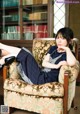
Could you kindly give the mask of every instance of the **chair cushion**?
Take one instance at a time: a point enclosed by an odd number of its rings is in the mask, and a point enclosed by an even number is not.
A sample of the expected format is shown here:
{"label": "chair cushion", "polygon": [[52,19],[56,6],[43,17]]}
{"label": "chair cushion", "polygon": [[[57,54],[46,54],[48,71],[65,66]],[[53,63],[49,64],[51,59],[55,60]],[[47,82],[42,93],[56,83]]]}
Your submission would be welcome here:
{"label": "chair cushion", "polygon": [[48,38],[44,40],[40,39],[36,39],[38,40],[34,39],[33,42],[32,52],[34,57],[39,65],[40,66],[42,67],[42,62],[45,55],[48,51],[51,46],[54,45],[55,45],[55,39],[53,38],[49,38],[48,40]]}
{"label": "chair cushion", "polygon": [[26,83],[23,81],[19,79],[17,80],[18,79],[13,79],[9,78],[5,80],[4,85],[4,89],[10,90],[13,91],[19,92],[23,94],[27,94],[32,95],[41,96],[56,97],[62,97],[64,95],[64,91],[63,84],[56,82],[49,83],[38,85],[31,85],[27,83]]}

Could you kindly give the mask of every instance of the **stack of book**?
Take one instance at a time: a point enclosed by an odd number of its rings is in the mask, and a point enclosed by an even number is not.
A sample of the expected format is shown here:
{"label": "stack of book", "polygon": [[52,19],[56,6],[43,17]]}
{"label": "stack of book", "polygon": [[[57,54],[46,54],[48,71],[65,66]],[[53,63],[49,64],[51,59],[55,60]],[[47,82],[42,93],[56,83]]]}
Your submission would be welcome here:
{"label": "stack of book", "polygon": [[17,26],[10,26],[6,27],[2,34],[2,39],[3,39],[6,40],[4,39],[11,40],[20,40],[20,32],[17,31]]}
{"label": "stack of book", "polygon": [[[25,35],[25,33],[28,33],[29,32],[29,34],[32,34],[33,37],[32,38],[36,37],[35,38],[45,38],[45,37],[48,37],[48,32],[47,32],[47,25],[31,25],[31,26],[24,26],[23,31]],[[31,39],[30,37],[29,39]],[[26,37],[28,37],[26,36]],[[27,35],[27,34],[26,34]]]}
{"label": "stack of book", "polygon": [[3,7],[3,2],[4,1],[0,0],[0,8]]}
{"label": "stack of book", "polygon": [[29,16],[29,20],[46,20],[47,18],[47,12],[32,12],[34,13],[30,13]]}
{"label": "stack of book", "polygon": [[3,4],[2,7],[6,7],[17,6],[19,5],[19,0],[3,0]]}
{"label": "stack of book", "polygon": [[29,5],[42,4],[47,4],[48,2],[48,0],[23,0],[23,5]]}
{"label": "stack of book", "polygon": [[[11,13],[7,15],[3,15],[3,17],[5,21],[5,22],[18,21],[19,21],[19,14],[17,13]],[[23,13],[23,21],[28,20],[29,20],[29,15],[24,12]]]}

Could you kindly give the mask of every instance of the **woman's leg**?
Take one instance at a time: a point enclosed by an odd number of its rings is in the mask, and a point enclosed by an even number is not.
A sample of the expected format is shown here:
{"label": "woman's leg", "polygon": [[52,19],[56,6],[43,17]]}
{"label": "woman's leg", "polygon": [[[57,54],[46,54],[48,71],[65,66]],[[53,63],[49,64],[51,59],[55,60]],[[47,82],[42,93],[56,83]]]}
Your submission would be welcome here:
{"label": "woman's leg", "polygon": [[5,44],[0,43],[0,47],[1,53],[0,58],[1,56],[0,60],[0,64],[3,65],[5,62],[5,58],[7,58],[13,56],[17,57],[17,56],[21,49],[17,47],[5,45]]}
{"label": "woman's leg", "polygon": [[[12,54],[14,53],[14,54],[18,55],[18,53],[19,53],[21,49],[17,47],[5,45],[5,44],[0,43],[0,49],[3,50],[2,54],[4,57],[6,53],[9,54],[13,53]],[[5,49],[5,54],[4,52]]]}
{"label": "woman's leg", "polygon": [[35,59],[32,54],[29,53],[26,49],[22,48],[22,49],[18,55],[16,59],[18,60],[16,61],[18,61],[22,64],[18,67],[19,69],[19,71],[21,76],[25,82],[36,84],[40,84],[45,83],[44,76],[43,72],[41,75],[41,69],[38,65]]}

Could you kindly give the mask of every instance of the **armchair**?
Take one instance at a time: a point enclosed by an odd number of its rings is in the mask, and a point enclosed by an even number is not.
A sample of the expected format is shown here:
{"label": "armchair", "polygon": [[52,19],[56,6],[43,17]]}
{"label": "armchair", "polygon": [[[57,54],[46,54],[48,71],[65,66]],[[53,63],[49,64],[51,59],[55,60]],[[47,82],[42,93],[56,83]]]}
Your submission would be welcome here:
{"label": "armchair", "polygon": [[[75,95],[76,79],[78,75],[79,71],[79,63],[78,61],[74,67],[66,66],[62,66],[60,70],[59,77],[59,82],[55,82],[38,85],[31,85],[27,83],[24,82],[21,78],[19,72],[18,74],[17,66],[18,62],[16,61],[14,61],[10,66],[6,66],[3,68],[4,86],[4,105],[6,105],[10,107],[22,109],[22,110],[26,110],[39,113],[42,114],[68,114],[69,111],[71,107],[71,105]],[[50,47],[51,45],[55,45],[55,39],[53,38],[45,38],[43,39],[34,39],[33,42],[32,52],[36,60],[40,66],[41,67],[42,67],[41,64],[43,58]]]}

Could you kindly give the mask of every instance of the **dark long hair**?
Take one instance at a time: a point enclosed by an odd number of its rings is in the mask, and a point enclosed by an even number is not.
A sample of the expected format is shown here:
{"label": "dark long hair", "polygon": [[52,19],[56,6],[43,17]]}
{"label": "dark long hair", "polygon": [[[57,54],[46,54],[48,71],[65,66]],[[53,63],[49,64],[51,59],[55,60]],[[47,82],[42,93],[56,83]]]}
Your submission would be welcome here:
{"label": "dark long hair", "polygon": [[62,34],[60,35],[64,36],[62,37],[66,39],[69,45],[70,49],[72,49],[72,45],[70,44],[69,44],[72,38],[73,39],[74,38],[74,34],[72,29],[68,27],[66,27],[59,29],[59,30],[56,35],[57,38],[58,34]]}

